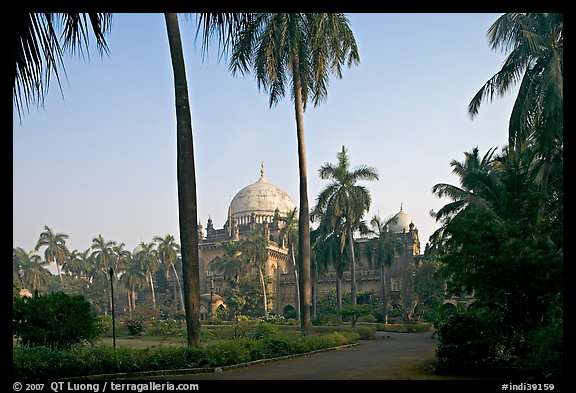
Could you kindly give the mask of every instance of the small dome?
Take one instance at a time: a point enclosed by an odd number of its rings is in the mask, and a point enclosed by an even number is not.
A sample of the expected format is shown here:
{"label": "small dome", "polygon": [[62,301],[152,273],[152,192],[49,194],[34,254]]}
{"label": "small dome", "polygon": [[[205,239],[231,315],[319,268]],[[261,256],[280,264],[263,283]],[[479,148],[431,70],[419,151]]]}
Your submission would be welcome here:
{"label": "small dome", "polygon": [[411,216],[410,216],[402,210],[402,205],[400,211],[395,215],[396,221],[391,223],[389,227],[389,231],[396,233],[406,231],[407,233],[410,229],[410,224],[413,223]]}
{"label": "small dome", "polygon": [[253,212],[258,222],[266,221],[271,222],[277,208],[280,215],[284,215],[296,207],[288,194],[279,187],[267,181],[264,176],[264,169],[262,164],[261,176],[258,181],[245,187],[238,192],[231,201],[229,214],[232,218],[236,218],[241,223],[248,222]]}

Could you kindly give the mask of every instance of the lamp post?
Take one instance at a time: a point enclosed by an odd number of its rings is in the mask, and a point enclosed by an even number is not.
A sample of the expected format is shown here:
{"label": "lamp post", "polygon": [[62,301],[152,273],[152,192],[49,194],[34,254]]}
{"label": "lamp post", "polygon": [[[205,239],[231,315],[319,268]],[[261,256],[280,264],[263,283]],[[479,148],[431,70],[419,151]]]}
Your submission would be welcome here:
{"label": "lamp post", "polygon": [[113,344],[114,349],[116,348],[116,344],[115,325],[115,320],[114,301],[113,282],[113,278],[114,272],[112,267],[110,267],[109,270],[110,283],[111,293],[111,304],[112,324]]}

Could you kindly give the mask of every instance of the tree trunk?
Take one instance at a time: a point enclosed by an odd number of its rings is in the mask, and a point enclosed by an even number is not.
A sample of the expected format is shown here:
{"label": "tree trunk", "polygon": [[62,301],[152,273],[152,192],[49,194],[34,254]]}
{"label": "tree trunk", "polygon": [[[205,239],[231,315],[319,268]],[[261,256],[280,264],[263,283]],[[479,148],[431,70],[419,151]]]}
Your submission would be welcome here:
{"label": "tree trunk", "polygon": [[351,297],[352,305],[357,305],[357,295],[356,274],[355,263],[354,246],[353,242],[352,229],[348,227],[348,233],[350,248],[349,252],[351,253]]}
{"label": "tree trunk", "polygon": [[337,308],[339,312],[339,314],[342,310],[342,272],[338,270],[336,272],[336,288],[337,304]]}
{"label": "tree trunk", "polygon": [[[175,268],[174,264],[171,264],[173,270],[175,275],[176,281],[177,281],[181,305],[182,308],[184,308],[184,301],[181,284],[180,281],[177,271]],[[175,299],[176,301],[176,296]],[[178,307],[177,308],[178,310]]]}
{"label": "tree trunk", "polygon": [[188,94],[185,65],[177,13],[166,13],[165,17],[174,78],[177,130],[177,174],[180,238],[182,260],[184,299],[184,305],[187,329],[187,341],[189,346],[199,346],[201,341],[200,328],[200,292],[197,215],[197,205],[195,167],[193,145],[192,125]]}
{"label": "tree trunk", "polygon": [[258,268],[259,272],[260,279],[262,287],[263,292],[264,312],[264,316],[266,320],[268,318],[268,314],[267,299],[266,287],[263,274],[261,268]]}
{"label": "tree trunk", "polygon": [[132,308],[131,293],[129,289],[127,292],[127,300],[129,312],[129,318],[132,319]]}
{"label": "tree trunk", "polygon": [[381,291],[382,307],[384,322],[386,324],[388,324],[387,301],[386,292],[386,284],[385,267],[383,264],[381,267]]}
{"label": "tree trunk", "polygon": [[58,275],[60,279],[61,283],[61,286],[63,290],[63,292],[65,288],[64,283],[61,272],[60,266],[56,260],[55,258],[54,261],[54,262],[56,266]]}
{"label": "tree trunk", "polygon": [[301,298],[300,302],[301,318],[301,336],[308,336],[311,332],[311,315],[310,311],[311,299],[310,270],[310,229],[309,208],[307,186],[306,154],[304,133],[303,108],[302,87],[298,65],[298,59],[294,58],[292,62],[294,90],[294,99],[296,123],[298,147],[299,175],[299,195],[300,199],[299,216],[298,245],[298,251],[299,281]]}
{"label": "tree trunk", "polygon": [[155,290],[154,286],[153,277],[152,273],[150,271],[149,274],[149,279],[151,287],[152,297],[153,307],[156,308]]}
{"label": "tree trunk", "polygon": [[294,271],[296,283],[297,306],[296,311],[296,319],[300,321],[300,297],[301,299],[300,292],[298,274],[296,262],[294,254],[293,244],[291,242],[291,255],[294,268]]}

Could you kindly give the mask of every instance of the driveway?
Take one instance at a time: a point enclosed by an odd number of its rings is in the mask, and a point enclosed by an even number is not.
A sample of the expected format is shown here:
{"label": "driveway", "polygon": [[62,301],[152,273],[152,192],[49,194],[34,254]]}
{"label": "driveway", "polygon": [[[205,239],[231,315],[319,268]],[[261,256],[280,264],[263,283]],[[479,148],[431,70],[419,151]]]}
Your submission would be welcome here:
{"label": "driveway", "polygon": [[432,371],[437,343],[430,333],[398,333],[378,332],[379,339],[375,340],[361,340],[358,345],[263,363],[258,363],[249,366],[207,373],[197,373],[184,375],[156,376],[149,379],[157,380],[270,380],[424,380],[471,379],[469,378],[434,375]]}

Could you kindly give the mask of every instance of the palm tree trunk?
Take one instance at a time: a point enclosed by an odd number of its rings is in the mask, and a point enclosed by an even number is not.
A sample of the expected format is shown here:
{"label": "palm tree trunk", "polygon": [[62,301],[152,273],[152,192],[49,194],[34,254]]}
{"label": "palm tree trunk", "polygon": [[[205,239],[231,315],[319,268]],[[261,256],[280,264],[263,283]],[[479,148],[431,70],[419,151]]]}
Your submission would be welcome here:
{"label": "palm tree trunk", "polygon": [[357,295],[356,276],[355,261],[354,248],[352,232],[352,228],[348,228],[348,236],[349,240],[350,248],[349,252],[351,253],[351,295],[352,305],[357,305]]}
{"label": "palm tree trunk", "polygon": [[172,268],[174,272],[175,276],[178,286],[179,293],[180,297],[180,302],[182,309],[184,306],[184,300],[181,285],[178,274],[175,268],[174,264],[171,264]]}
{"label": "palm tree trunk", "polygon": [[264,312],[264,316],[266,320],[268,318],[268,314],[267,299],[266,287],[262,270],[262,268],[259,268],[259,274],[263,292]]}
{"label": "palm tree trunk", "polygon": [[342,272],[338,270],[336,272],[336,288],[337,304],[337,308],[340,313],[342,310]]}
{"label": "palm tree trunk", "polygon": [[300,201],[299,214],[298,247],[299,282],[301,297],[300,303],[301,317],[301,336],[308,336],[311,332],[311,315],[310,311],[311,299],[310,272],[310,229],[309,208],[307,186],[306,154],[304,132],[302,87],[299,70],[298,60],[295,56],[292,63],[294,90],[294,99],[296,123],[298,147],[299,173],[299,193]]}
{"label": "palm tree trunk", "polygon": [[149,280],[150,282],[152,295],[153,307],[156,308],[155,290],[154,285],[153,276],[151,272],[149,272]]}
{"label": "palm tree trunk", "polygon": [[61,282],[61,286],[64,291],[65,288],[61,272],[61,270],[60,266],[56,260],[54,260],[54,262],[56,266],[58,275]]}
{"label": "palm tree trunk", "polygon": [[387,302],[386,291],[386,284],[385,267],[383,264],[381,267],[381,290],[382,308],[384,323],[388,324]]}
{"label": "palm tree trunk", "polygon": [[294,271],[296,283],[297,306],[296,311],[296,319],[300,321],[300,289],[299,285],[298,272],[296,264],[296,262],[294,254],[293,244],[291,242],[291,255],[294,268]]}
{"label": "palm tree trunk", "polygon": [[184,58],[177,14],[173,13],[166,13],[165,18],[173,70],[174,78],[177,127],[177,173],[180,237],[184,286],[184,305],[187,328],[187,341],[189,346],[199,346],[201,341],[200,330],[200,289],[198,243],[196,183],[191,114],[190,110]]}
{"label": "palm tree trunk", "polygon": [[129,289],[127,292],[127,300],[129,312],[129,318],[132,319],[132,310],[131,293]]}
{"label": "palm tree trunk", "polygon": [[311,284],[312,296],[312,317],[316,319],[317,313],[317,301],[318,293],[317,294],[318,287],[317,289],[318,283],[318,271],[315,265],[311,265],[312,285]]}

